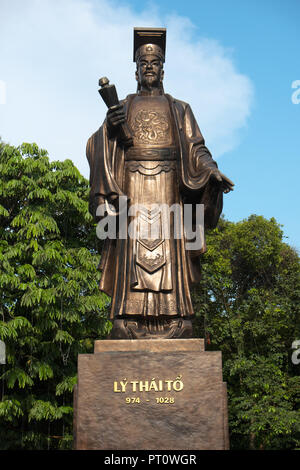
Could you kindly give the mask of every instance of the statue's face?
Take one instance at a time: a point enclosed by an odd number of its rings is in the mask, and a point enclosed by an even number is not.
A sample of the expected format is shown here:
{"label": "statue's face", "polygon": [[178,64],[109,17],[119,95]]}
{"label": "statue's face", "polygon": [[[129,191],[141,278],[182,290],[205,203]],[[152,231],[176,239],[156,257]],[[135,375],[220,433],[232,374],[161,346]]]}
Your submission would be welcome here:
{"label": "statue's face", "polygon": [[159,87],[163,79],[163,64],[159,57],[152,55],[145,55],[140,58],[137,64],[136,78],[140,86],[146,88],[152,88]]}

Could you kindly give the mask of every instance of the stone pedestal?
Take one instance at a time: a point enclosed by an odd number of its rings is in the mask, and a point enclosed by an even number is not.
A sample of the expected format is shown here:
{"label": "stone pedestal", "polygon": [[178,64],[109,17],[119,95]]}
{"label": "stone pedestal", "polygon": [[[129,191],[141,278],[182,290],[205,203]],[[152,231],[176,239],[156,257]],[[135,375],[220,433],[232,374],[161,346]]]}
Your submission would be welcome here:
{"label": "stone pedestal", "polygon": [[94,354],[83,354],[78,356],[78,383],[74,398],[74,427],[75,449],[84,450],[220,450],[229,449],[226,386],[222,379],[222,363],[221,352],[208,352],[204,350],[204,341],[200,339],[151,339],[149,340],[104,340],[95,342]]}

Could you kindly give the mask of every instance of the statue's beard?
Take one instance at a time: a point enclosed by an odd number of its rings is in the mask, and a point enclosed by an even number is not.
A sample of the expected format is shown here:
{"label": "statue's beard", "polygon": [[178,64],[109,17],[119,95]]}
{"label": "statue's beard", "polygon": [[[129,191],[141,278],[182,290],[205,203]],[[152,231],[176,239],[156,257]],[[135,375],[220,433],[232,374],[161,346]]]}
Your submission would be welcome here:
{"label": "statue's beard", "polygon": [[161,83],[159,79],[160,78],[155,75],[150,75],[146,76],[143,76],[142,80],[141,81],[141,86],[144,88],[148,89],[159,88]]}

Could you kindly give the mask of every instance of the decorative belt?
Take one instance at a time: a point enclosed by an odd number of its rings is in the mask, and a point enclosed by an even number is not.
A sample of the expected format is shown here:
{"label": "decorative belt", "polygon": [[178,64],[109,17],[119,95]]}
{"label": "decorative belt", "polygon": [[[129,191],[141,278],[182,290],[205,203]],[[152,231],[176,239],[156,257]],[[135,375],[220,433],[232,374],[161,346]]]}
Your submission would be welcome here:
{"label": "decorative belt", "polygon": [[125,156],[126,161],[132,160],[145,161],[155,161],[172,160],[176,160],[177,154],[176,148],[173,147],[169,148],[150,149],[148,148],[137,148],[131,147],[126,151]]}

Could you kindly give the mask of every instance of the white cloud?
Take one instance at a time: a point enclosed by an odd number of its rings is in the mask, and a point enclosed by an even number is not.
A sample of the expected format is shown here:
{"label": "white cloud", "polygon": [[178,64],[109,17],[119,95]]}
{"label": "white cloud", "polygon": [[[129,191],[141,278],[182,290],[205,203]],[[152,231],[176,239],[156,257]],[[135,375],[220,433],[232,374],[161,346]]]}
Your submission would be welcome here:
{"label": "white cloud", "polygon": [[119,5],[115,2],[103,0],[1,0],[0,43],[1,65],[0,80],[6,84],[6,104],[0,104],[0,134],[4,140],[16,145],[24,141],[34,141],[48,150],[51,159],[71,158],[82,173],[87,177],[89,173],[85,155],[86,140],[100,125],[105,117],[106,109],[97,91],[99,77],[105,75],[116,85],[120,98],[137,90],[134,76],[135,66],[132,60],[133,26],[167,27],[167,59],[165,67],[165,91],[180,99],[190,103],[208,145],[215,158],[234,148],[238,142],[238,131],[245,125],[250,112],[252,97],[252,85],[249,79],[237,71],[230,53],[212,39],[200,39],[196,42],[191,37],[196,28],[189,19],[178,16],[161,18],[155,8],[138,14],[129,7]]}

